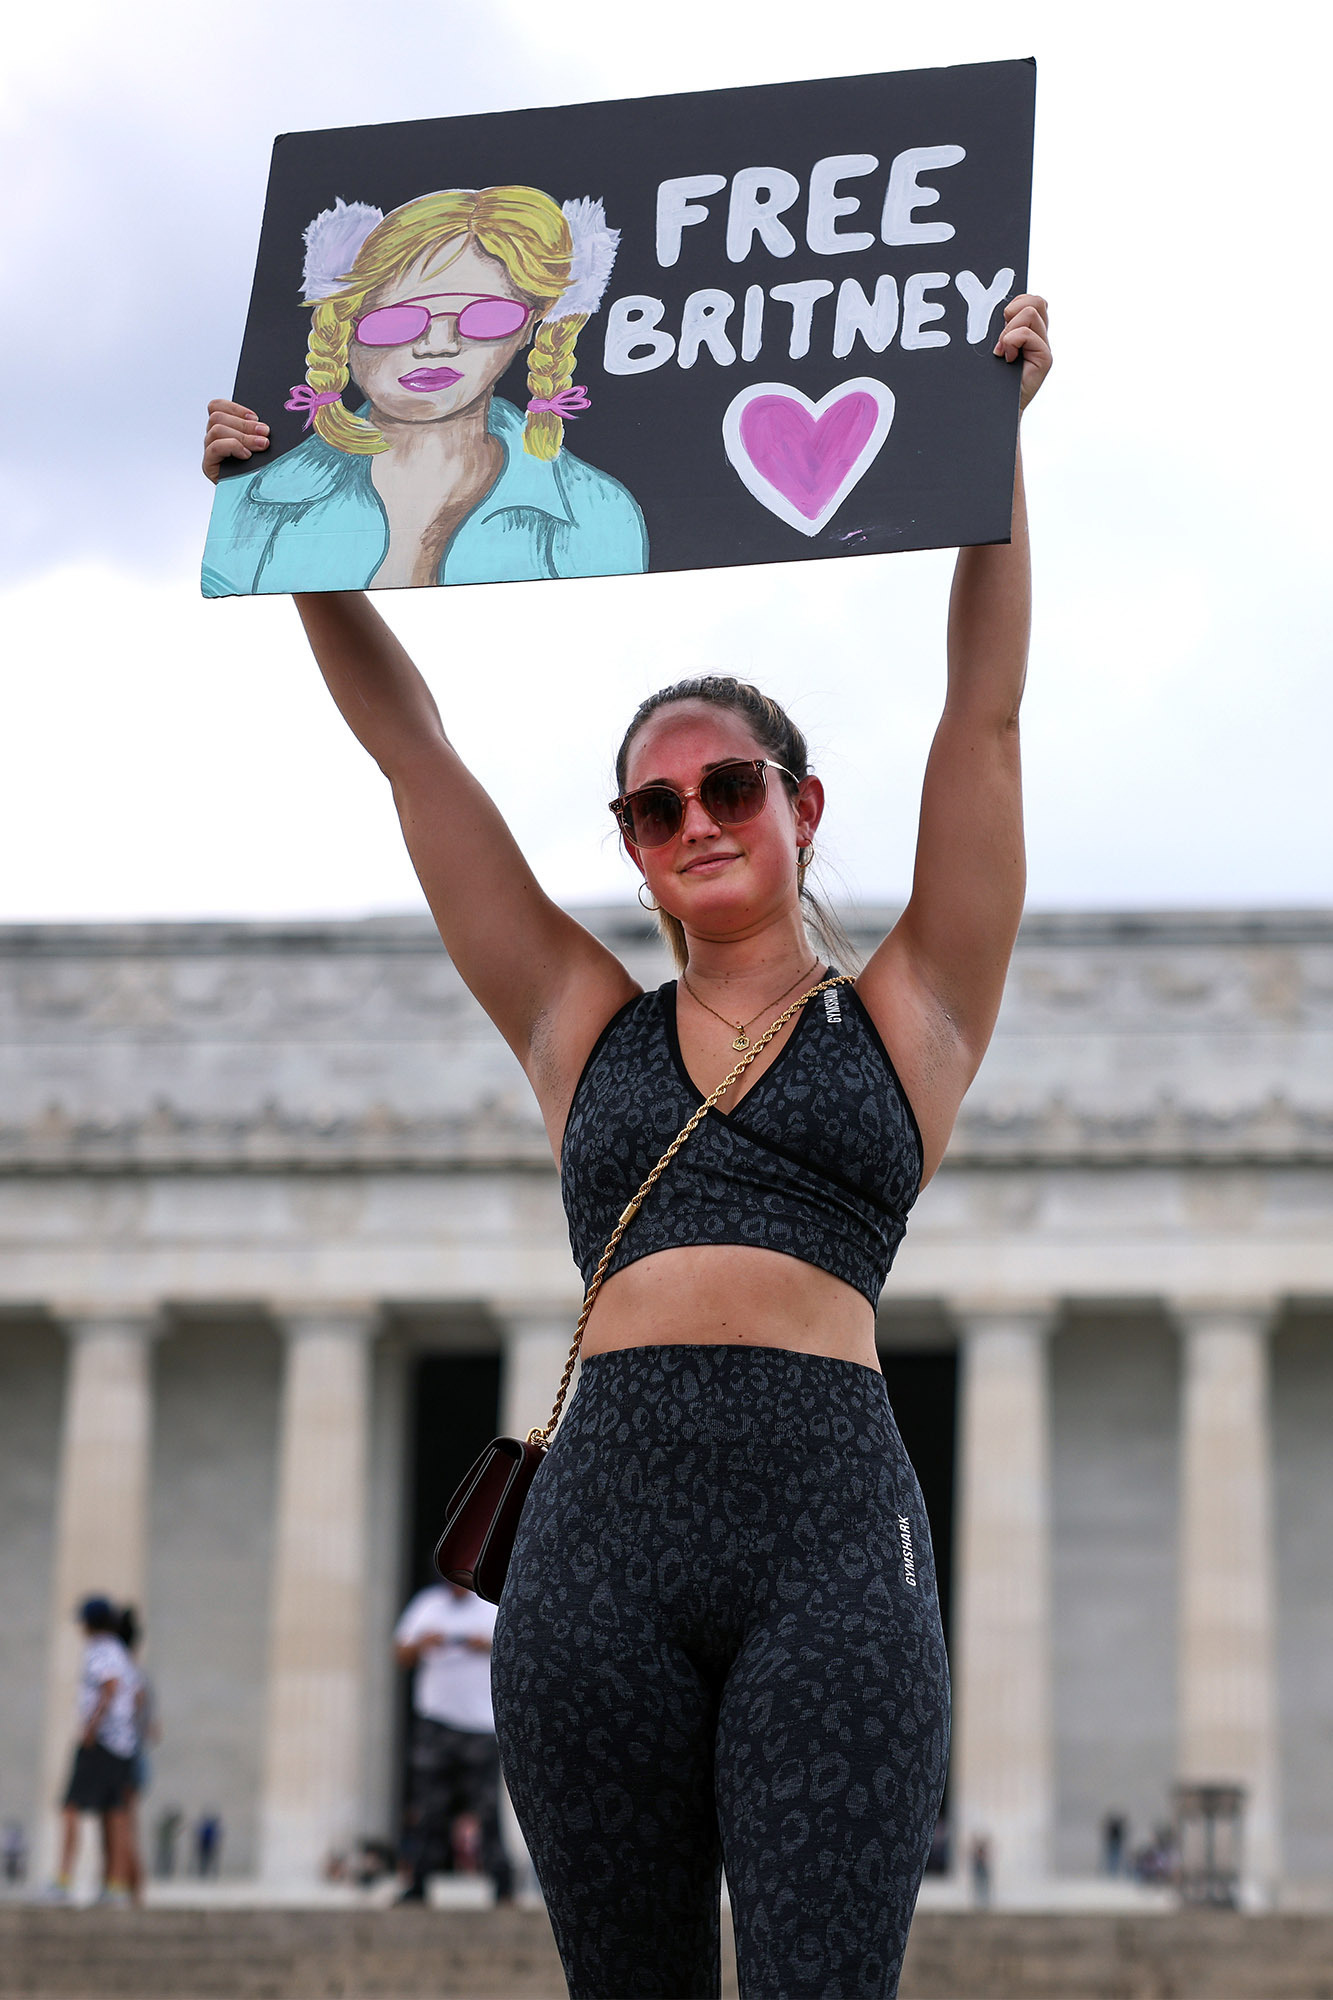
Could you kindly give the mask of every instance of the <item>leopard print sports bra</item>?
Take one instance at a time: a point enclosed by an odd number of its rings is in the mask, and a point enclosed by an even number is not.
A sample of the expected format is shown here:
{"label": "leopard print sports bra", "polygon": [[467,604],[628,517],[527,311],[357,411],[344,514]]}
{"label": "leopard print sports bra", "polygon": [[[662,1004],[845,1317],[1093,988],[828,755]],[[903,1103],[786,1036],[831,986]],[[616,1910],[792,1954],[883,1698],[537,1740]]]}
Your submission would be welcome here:
{"label": "leopard print sports bra", "polygon": [[[607,1277],[643,1257],[668,1248],[721,1244],[761,1247],[792,1256],[844,1280],[876,1305],[920,1186],[923,1155],[918,1124],[885,1046],[854,988],[842,985],[807,1002],[786,1045],[730,1113],[715,1106],[650,1193],[615,1254]],[[561,1149],[562,1192],[574,1255],[587,1285],[624,1207],[703,1098],[684,1067],[676,1027],[676,981],[631,999],[610,1021],[592,1050],[576,1087]]]}

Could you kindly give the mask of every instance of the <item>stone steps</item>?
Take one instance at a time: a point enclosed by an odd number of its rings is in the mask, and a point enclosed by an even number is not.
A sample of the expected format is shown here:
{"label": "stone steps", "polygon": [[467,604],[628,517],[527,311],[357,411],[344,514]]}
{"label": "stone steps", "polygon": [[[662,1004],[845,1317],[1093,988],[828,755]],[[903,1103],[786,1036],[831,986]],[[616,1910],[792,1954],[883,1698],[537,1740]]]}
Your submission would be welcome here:
{"label": "stone steps", "polygon": [[902,2000],[1333,2000],[1333,1917],[1282,1915],[1245,1916],[1218,1911],[1179,1911],[1161,1914],[921,1912],[914,1923],[901,1986]]}
{"label": "stone steps", "polygon": [[543,1910],[441,1912],[413,1909],[386,1911],[204,1910],[71,1910],[31,1908],[0,1911],[0,1995],[48,1999],[133,2000],[418,2000],[418,1996],[445,1996],[445,2000],[558,2000],[566,1991],[548,1922]]}
{"label": "stone steps", "polygon": [[[545,1914],[540,1910],[460,1911],[194,1910],[109,1911],[0,1907],[0,2000],[314,2000],[564,2000],[565,1989]],[[1333,2000],[1333,1917],[1192,1912],[1154,1915],[921,1912],[913,1930],[900,2000]],[[726,1964],[723,1994],[736,1994],[734,1967]]]}

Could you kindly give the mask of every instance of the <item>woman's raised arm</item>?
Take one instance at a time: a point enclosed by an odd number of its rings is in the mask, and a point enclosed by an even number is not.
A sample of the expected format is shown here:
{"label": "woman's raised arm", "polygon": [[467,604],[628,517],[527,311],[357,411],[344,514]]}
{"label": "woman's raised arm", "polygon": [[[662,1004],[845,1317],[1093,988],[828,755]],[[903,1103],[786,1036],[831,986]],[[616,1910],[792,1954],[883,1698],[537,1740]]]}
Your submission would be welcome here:
{"label": "woman's raised arm", "polygon": [[[1025,878],[1018,721],[1027,660],[1030,622],[1030,562],[1021,454],[1016,462],[1010,543],[960,549],[949,607],[947,695],[926,767],[911,899],[893,931],[871,960],[858,984],[868,1008],[883,1028],[922,1127],[928,1176],[939,1162],[960,1105],[992,1035],[1023,905]],[[1024,294],[1009,303],[995,353],[1022,366],[1021,404],[1026,408],[1051,366],[1044,299]]]}
{"label": "woman's raised arm", "polygon": [[[583,1061],[607,1019],[638,989],[617,958],[543,892],[495,804],[455,751],[446,733],[429,687],[396,637],[363,594],[334,592],[297,596],[297,608],[320,670],[341,714],[390,782],[408,850],[446,947],[464,980],[525,1066],[555,1138]],[[264,448],[263,426],[240,405],[211,403],[204,469],[214,479],[219,459]]]}
{"label": "woman's raised arm", "polygon": [[318,665],[344,718],[390,782],[409,853],[444,942],[462,977],[528,1069],[543,1105],[572,1085],[592,1042],[614,1010],[638,990],[616,958],[543,892],[495,804],[449,743],[432,694],[403,647],[365,596],[358,592],[299,596],[295,601]]}

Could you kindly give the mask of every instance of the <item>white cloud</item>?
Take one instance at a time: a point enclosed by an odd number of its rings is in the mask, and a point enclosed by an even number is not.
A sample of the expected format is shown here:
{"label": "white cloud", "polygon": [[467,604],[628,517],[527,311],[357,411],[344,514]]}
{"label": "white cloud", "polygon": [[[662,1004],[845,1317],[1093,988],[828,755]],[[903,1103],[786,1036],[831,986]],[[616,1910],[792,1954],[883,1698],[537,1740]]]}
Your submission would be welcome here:
{"label": "white cloud", "polygon": [[[364,909],[415,898],[384,789],[323,698],[288,606],[199,603],[193,578],[209,495],[195,468],[203,400],[231,382],[272,135],[279,130],[1036,53],[1039,70],[1033,276],[1052,295],[1059,366],[1028,427],[1039,588],[1026,732],[1034,902],[1074,904],[1333,901],[1324,765],[1333,713],[1322,570],[1330,486],[1322,337],[1330,317],[1319,188],[1323,111],[1303,7],[1270,6],[1242,44],[1219,17],[1133,0],[1113,16],[1043,0],[1015,20],[971,0],[925,15],[854,0],[821,22],[791,3],[755,15],[684,0],[668,18],[589,0],[562,38],[531,0],[473,12],[409,0],[383,18],[340,0],[319,9],[234,0],[226,15],[157,0],[126,10],[74,4],[23,12],[11,29],[0,109],[10,184],[25,187],[6,238],[10,393],[0,517],[9,549],[0,912],[11,917]],[[394,599],[389,616],[421,654],[459,741],[497,792],[556,894],[587,897],[628,890],[603,805],[620,724],[644,690],[703,664],[736,666],[793,701],[833,793],[825,844],[859,893],[892,897],[907,883],[920,770],[940,696],[948,558],[924,556]]]}
{"label": "white cloud", "polygon": [[[0,594],[11,660],[0,792],[0,918],[331,913],[420,905],[383,780],[344,729],[320,683],[289,604],[280,600],[200,601],[194,588],[81,566]],[[379,602],[427,673],[455,742],[501,803],[550,892],[567,901],[625,896],[633,884],[606,813],[616,741],[642,694],[698,668],[719,667],[759,678],[805,725],[831,797],[821,848],[855,894],[892,901],[908,884],[920,774],[943,687],[942,638],[950,559],[941,554],[734,572],[382,595]],[[1333,682],[1318,632],[1267,626],[1268,563],[1216,607],[1201,573],[1181,580],[1168,559],[1110,575],[1087,560],[1073,604],[1039,618],[1025,728],[1034,905],[1333,902],[1333,844],[1327,839],[1325,771]]]}

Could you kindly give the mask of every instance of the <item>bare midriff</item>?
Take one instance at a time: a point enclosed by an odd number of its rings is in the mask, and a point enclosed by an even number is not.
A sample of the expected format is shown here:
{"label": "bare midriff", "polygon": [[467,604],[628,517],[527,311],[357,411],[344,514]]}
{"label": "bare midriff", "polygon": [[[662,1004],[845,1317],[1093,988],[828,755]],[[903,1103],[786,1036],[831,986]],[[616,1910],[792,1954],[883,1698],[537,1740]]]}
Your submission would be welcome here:
{"label": "bare midriff", "polygon": [[782,1253],[744,1246],[712,1245],[663,1250],[634,1262],[607,1280],[595,1304],[581,1346],[585,1357],[624,1348],[664,1344],[709,1344],[790,1349],[857,1363],[879,1372],[873,1311],[866,1298],[842,1280]]}

